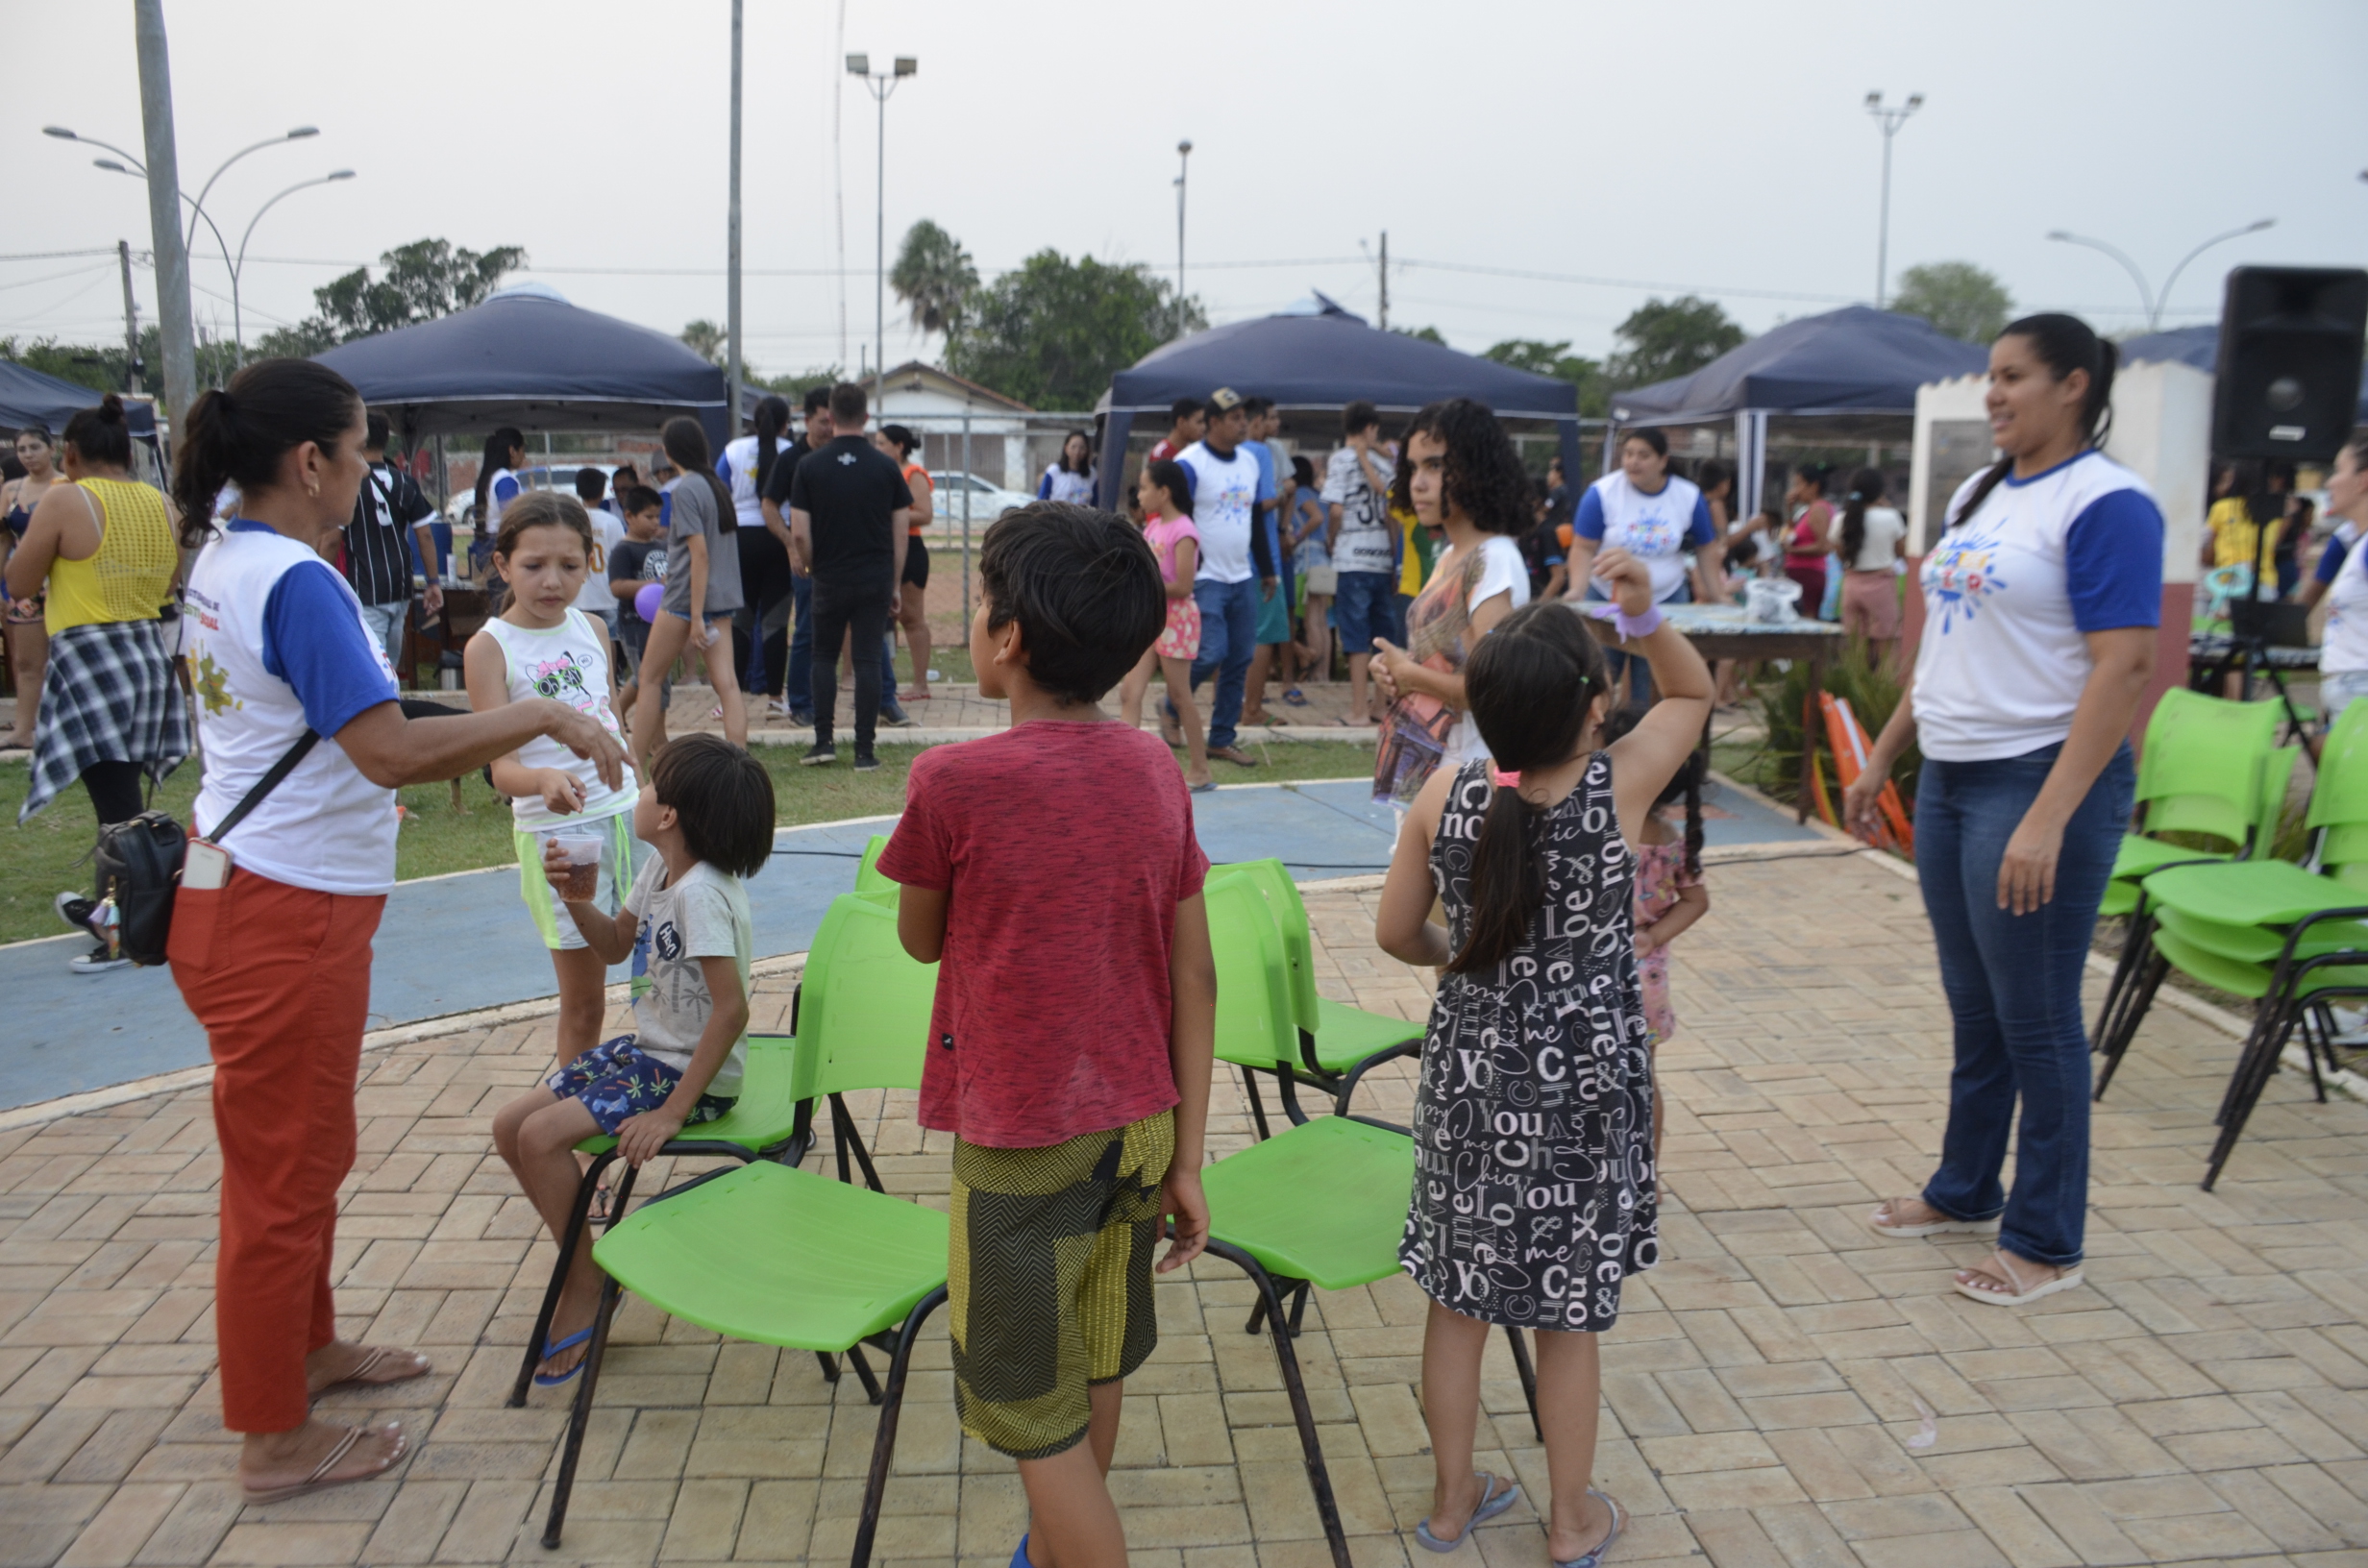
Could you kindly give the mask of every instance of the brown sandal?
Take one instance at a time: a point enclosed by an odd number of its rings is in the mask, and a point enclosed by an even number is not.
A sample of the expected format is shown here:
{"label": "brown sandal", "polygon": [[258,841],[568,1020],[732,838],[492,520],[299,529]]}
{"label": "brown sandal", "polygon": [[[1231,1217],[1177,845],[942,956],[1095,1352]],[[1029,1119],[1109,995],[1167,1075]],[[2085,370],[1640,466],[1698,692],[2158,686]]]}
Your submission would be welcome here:
{"label": "brown sandal", "polygon": [[244,1502],[255,1506],[284,1501],[327,1487],[374,1479],[396,1466],[408,1453],[407,1436],[397,1424],[377,1430],[393,1436],[393,1449],[382,1464],[356,1475],[333,1477],[328,1473],[346,1458],[372,1430],[358,1426],[344,1428],[344,1434],[303,1482],[274,1488],[257,1489],[240,1483]]}

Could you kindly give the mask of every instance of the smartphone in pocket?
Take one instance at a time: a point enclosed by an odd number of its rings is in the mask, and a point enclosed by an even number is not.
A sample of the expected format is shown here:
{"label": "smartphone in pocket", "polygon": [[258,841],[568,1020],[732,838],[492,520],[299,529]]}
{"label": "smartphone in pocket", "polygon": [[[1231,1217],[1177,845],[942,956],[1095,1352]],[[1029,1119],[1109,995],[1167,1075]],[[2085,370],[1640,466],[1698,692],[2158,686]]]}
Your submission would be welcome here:
{"label": "smartphone in pocket", "polygon": [[192,839],[186,843],[179,886],[185,891],[218,891],[228,885],[233,863],[227,850],[207,841]]}

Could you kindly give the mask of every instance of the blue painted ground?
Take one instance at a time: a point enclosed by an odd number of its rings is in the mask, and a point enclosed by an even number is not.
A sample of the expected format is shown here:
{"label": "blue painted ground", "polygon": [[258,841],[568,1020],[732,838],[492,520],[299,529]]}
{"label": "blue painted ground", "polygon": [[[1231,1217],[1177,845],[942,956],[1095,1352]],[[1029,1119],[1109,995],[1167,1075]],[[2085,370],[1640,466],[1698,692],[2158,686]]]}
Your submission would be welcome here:
{"label": "blue painted ground", "polygon": [[[7,1031],[0,1042],[0,1110],[201,1065],[207,1060],[205,1039],[165,970],[123,970],[85,979],[65,967],[84,939],[62,937],[0,948],[0,1001]],[[378,1028],[553,994],[549,958],[519,905],[515,869],[496,869],[401,884],[391,895],[375,943],[370,1026]],[[1281,856],[1301,881],[1383,870],[1393,843],[1393,814],[1369,801],[1369,784],[1353,782],[1231,787],[1196,798],[1196,828],[1205,850],[1217,862]],[[759,957],[805,950],[831,898],[851,887],[857,861],[869,838],[892,825],[883,820],[782,830],[774,866],[749,884]],[[1730,791],[1714,802],[1705,829],[1711,845],[1817,839],[1813,832]]]}

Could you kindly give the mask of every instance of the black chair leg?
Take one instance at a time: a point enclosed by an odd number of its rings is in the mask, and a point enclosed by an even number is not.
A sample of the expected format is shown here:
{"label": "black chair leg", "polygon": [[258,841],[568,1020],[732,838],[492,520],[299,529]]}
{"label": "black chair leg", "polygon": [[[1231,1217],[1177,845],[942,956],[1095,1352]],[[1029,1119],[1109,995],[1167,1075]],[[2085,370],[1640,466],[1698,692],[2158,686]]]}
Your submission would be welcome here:
{"label": "black chair leg", "polygon": [[2144,917],[2142,905],[2130,916],[2123,943],[2091,1041],[2093,1051],[2102,1052],[2114,1028],[2139,961],[2151,949],[2148,940],[2153,922]]}
{"label": "black chair leg", "polygon": [[1243,1081],[1245,1092],[1250,1107],[1259,1140],[1264,1141],[1270,1136],[1266,1111],[1251,1067],[1237,1065]]}
{"label": "black chair leg", "polygon": [[[523,1408],[530,1387],[532,1375],[543,1360],[542,1347],[547,1344],[552,1322],[573,1262],[575,1252],[586,1228],[592,1197],[597,1190],[602,1171],[616,1158],[614,1149],[596,1157],[580,1179],[567,1230],[559,1239],[556,1261],[534,1324],[528,1340],[514,1384],[506,1402],[509,1408]],[[617,1200],[619,1207],[612,1207],[612,1216],[619,1212],[622,1200]]]}
{"label": "black chair leg", "polygon": [[[1290,1333],[1276,1332],[1271,1335],[1301,1443],[1308,1478],[1335,1568],[1353,1568],[1342,1522]],[[1274,1282],[1248,1254],[1229,1244],[1212,1239],[1207,1251],[1232,1262],[1249,1276],[1259,1291],[1264,1313],[1276,1330],[1284,1330],[1285,1311]]]}
{"label": "black chair leg", "polygon": [[1534,1432],[1542,1443],[1542,1431],[1538,1411],[1536,1376],[1525,1339],[1519,1329],[1507,1325],[1505,1330],[1531,1418]]}
{"label": "black chair leg", "polygon": [[2277,1026],[2263,1034],[2257,1052],[2240,1062],[2230,1088],[2229,1102],[2201,1189],[2210,1192],[2232,1152],[2251,1113],[2277,1067],[2279,1058],[2295,1026],[2298,1008],[2276,1009]]}
{"label": "black chair leg", "polygon": [[[2300,1026],[2316,1103],[2327,1104],[2326,1090],[2320,1065],[2320,1041],[2331,1037],[2332,1030],[2324,1004],[2315,1004],[2305,1013]],[[2331,1045],[2328,1059],[2331,1066],[2332,1059]]]}
{"label": "black chair leg", "polygon": [[881,1403],[883,1395],[881,1386],[864,1356],[860,1345],[850,1346],[846,1354],[848,1363],[851,1366],[866,1393],[869,1403],[876,1406]]}
{"label": "black chair leg", "polygon": [[820,1363],[822,1372],[827,1384],[835,1385],[839,1380],[841,1373],[836,1358],[826,1353],[817,1353],[817,1359]]}
{"label": "black chair leg", "polygon": [[2141,968],[2133,993],[2124,999],[2122,1012],[2110,1033],[2101,1044],[2105,1058],[2091,1098],[2101,1101],[2170,968],[2169,961],[2158,953],[2150,955]]}
{"label": "black chair leg", "polygon": [[546,1549],[555,1549],[559,1544],[577,1470],[621,1289],[613,1279],[604,1279],[600,1305],[572,1412],[555,1483],[553,1501],[541,1542]]}
{"label": "black chair leg", "polygon": [[851,1113],[847,1109],[842,1098],[834,1093],[829,1098],[833,1118],[834,1136],[839,1151],[839,1164],[842,1182],[849,1180],[847,1164],[850,1152],[863,1172],[867,1185],[872,1190],[884,1193],[885,1189],[862,1139]]}
{"label": "black chair leg", "polygon": [[948,1298],[946,1287],[940,1286],[915,1306],[900,1331],[889,1369],[851,1561],[851,1568],[868,1568],[894,1451],[900,1408],[912,1348],[924,1320]]}

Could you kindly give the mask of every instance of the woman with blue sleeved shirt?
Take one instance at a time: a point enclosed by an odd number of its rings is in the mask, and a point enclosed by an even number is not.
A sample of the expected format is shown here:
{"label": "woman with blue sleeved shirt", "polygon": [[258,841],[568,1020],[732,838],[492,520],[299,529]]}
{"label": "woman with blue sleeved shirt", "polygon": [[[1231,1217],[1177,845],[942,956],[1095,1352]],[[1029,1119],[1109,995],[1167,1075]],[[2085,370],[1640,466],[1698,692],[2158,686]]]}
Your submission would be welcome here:
{"label": "woman with blue sleeved shirt", "polygon": [[[1668,471],[1667,439],[1659,429],[1643,428],[1625,432],[1618,449],[1620,468],[1598,478],[1584,492],[1574,519],[1565,598],[1574,600],[1605,599],[1592,580],[1592,562],[1600,550],[1618,547],[1647,564],[1656,602],[1718,600],[1724,544],[1700,487]],[[1617,683],[1625,671],[1631,685],[1626,704],[1646,707],[1654,700],[1649,670],[1642,660],[1608,649],[1611,678]],[[1686,556],[1690,551],[1695,558],[1690,571]]]}
{"label": "woman with blue sleeved shirt", "polygon": [[[353,385],[311,360],[267,359],[247,364],[224,389],[201,394],[179,423],[174,486],[184,547],[196,551],[185,589],[184,649],[193,679],[204,772],[192,812],[193,842],[176,894],[166,957],[176,987],[208,1034],[221,1172],[215,1317],[224,1426],[244,1436],[236,1466],[244,1502],[268,1503],[384,1474],[408,1452],[400,1425],[348,1426],[312,1414],[310,1401],[332,1386],[374,1387],[424,1376],[432,1369],[416,1351],[349,1342],[338,1336],[332,1283],[339,1188],[357,1154],[355,1088],[369,998],[371,942],[396,873],[396,786],[459,776],[545,736],[590,759],[612,788],[622,779],[623,750],[593,717],[539,698],[481,713],[414,720],[404,715],[389,662],[364,628],[358,596],[317,551],[351,519],[363,475],[364,407]],[[235,486],[237,509],[217,530],[211,507],[226,486]],[[299,759],[262,800],[252,794],[277,762]]]}
{"label": "woman with blue sleeved shirt", "polygon": [[[1998,1236],[1990,1260],[1955,1275],[1955,1289],[1984,1304],[2017,1306],[2081,1284],[2087,1187],[2090,1066],[2079,989],[2101,898],[2131,810],[2134,769],[2127,735],[2151,676],[2161,601],[2164,519],[2142,480],[2102,453],[2116,351],[2075,317],[2046,313],[2011,323],[1991,347],[1986,408],[1999,462],[1961,486],[1920,576],[1927,609],[1912,683],[1844,801],[1850,826],[1873,825],[1878,789],[1912,740],[1924,753],[1916,802],[1916,863],[1956,1032],[1951,1102],[1939,1166],[1919,1196],[1889,1198],[1869,1218],[1878,1234],[1908,1237],[1957,1232]],[[1999,1182],[2010,1129],[2018,1148],[2011,1193]]]}

